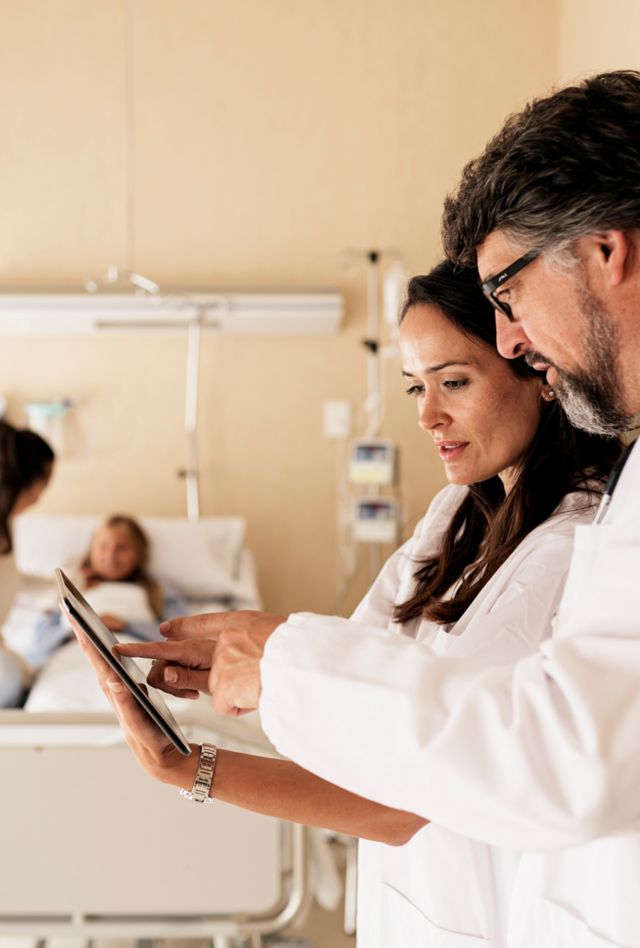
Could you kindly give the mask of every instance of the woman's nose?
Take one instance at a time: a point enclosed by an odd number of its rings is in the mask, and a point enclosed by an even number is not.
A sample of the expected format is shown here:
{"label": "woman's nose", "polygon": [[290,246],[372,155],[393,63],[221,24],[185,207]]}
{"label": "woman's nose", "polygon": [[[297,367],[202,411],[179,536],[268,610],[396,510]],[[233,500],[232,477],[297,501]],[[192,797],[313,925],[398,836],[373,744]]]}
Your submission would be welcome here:
{"label": "woman's nose", "polygon": [[434,399],[424,398],[420,407],[419,414],[419,426],[426,431],[430,431],[443,422],[443,413]]}

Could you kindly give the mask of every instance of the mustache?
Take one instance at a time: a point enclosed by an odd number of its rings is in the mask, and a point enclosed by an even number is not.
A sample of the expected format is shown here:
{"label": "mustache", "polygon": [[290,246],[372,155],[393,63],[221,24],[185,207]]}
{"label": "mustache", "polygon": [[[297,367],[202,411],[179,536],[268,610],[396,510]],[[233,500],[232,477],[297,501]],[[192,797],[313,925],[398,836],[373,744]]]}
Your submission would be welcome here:
{"label": "mustache", "polygon": [[535,363],[543,363],[550,367],[557,368],[553,362],[542,353],[535,351],[525,353],[524,360],[528,366],[533,368]]}

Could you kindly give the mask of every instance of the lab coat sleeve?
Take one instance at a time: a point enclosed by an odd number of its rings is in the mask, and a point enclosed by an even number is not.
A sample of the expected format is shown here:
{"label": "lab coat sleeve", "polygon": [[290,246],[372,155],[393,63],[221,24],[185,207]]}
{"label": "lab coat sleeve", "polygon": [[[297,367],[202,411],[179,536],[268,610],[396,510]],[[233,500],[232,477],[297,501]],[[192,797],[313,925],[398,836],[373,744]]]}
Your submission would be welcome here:
{"label": "lab coat sleeve", "polygon": [[[574,576],[581,600],[565,596],[556,635],[524,658],[488,658],[481,644],[468,655],[436,657],[428,646],[362,622],[303,614],[292,615],[269,640],[262,663],[263,692],[260,707],[264,730],[280,752],[320,776],[368,798],[421,815],[452,830],[491,844],[521,849],[549,849],[581,843],[599,836],[638,830],[640,817],[640,610],[628,607],[630,596],[637,597],[640,560],[637,544],[625,550],[612,543],[586,555],[599,580],[586,584]],[[544,534],[483,621],[487,634],[534,620],[543,599],[557,602],[566,577],[568,537]],[[550,615],[542,610],[539,621],[550,623]]]}

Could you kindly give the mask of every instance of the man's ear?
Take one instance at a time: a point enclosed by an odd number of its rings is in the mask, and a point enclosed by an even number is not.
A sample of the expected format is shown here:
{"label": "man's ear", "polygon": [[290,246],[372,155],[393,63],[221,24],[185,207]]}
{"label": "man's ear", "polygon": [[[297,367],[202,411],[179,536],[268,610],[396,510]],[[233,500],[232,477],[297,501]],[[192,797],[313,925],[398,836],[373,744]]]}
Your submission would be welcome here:
{"label": "man's ear", "polygon": [[617,286],[623,281],[628,261],[632,250],[630,233],[620,230],[611,230],[593,236],[594,246],[596,253],[596,265],[600,268],[602,277],[609,286]]}

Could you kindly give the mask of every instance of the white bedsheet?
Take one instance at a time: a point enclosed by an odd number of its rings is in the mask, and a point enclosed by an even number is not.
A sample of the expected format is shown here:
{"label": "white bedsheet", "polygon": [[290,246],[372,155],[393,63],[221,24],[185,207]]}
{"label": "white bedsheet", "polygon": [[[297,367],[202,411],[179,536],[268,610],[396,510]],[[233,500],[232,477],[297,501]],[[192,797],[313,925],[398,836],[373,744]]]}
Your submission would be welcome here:
{"label": "white bedsheet", "polygon": [[[25,704],[25,710],[32,712],[71,711],[111,711],[110,704],[98,685],[96,678],[76,640],[72,639],[53,653],[38,674]],[[166,695],[168,704],[182,706],[185,701]],[[150,664],[149,660],[137,660],[146,675]],[[121,636],[120,641],[134,641],[130,636]]]}
{"label": "white bedsheet", "polygon": [[[114,716],[112,724],[104,723],[103,714],[112,714],[111,706],[99,686],[92,669],[76,641],[72,640],[56,651],[38,674],[24,707],[24,711],[37,715],[61,713],[67,715],[95,713],[101,717],[93,727],[86,717],[81,728],[77,729],[77,741],[85,746],[89,744],[120,744],[125,740]],[[211,707],[209,696],[204,695],[194,701],[163,695],[172,712],[181,723],[185,722],[185,730],[189,739],[195,741],[214,741],[218,746],[238,748],[239,742],[247,752],[278,756],[262,730],[257,712],[233,720],[216,714]],[[29,743],[40,740],[44,743],[59,742],[48,725],[31,732]],[[138,664],[147,672],[150,662],[141,659]],[[64,744],[73,743],[68,732],[64,737]],[[128,637],[123,637],[123,641],[133,641]]]}
{"label": "white bedsheet", "polygon": [[[75,716],[79,726],[54,727],[44,721],[41,728],[30,726],[28,737],[23,725],[15,728],[3,723],[0,744],[32,743],[61,744],[117,744],[123,742],[122,734],[113,717],[113,723],[108,723],[112,715],[110,705],[98,685],[92,669],[73,639],[52,654],[38,673],[25,705],[25,711],[35,715],[64,714],[70,721]],[[272,754],[273,749],[261,730],[258,715],[254,714],[231,720],[218,715],[212,710],[208,696],[192,701],[166,696],[167,703],[178,720],[189,722],[185,729],[190,741],[213,740],[223,747],[245,745],[248,752]],[[22,654],[28,651],[34,629],[44,610],[50,608],[57,598],[54,581],[32,576],[25,576],[2,631],[5,641],[9,647]],[[222,611],[231,607],[260,609],[261,605],[257,589],[252,556],[245,549],[238,581],[245,592],[242,602],[195,599],[186,600],[189,614]],[[95,715],[95,725],[84,719],[80,727],[79,714]],[[144,670],[149,664],[141,662]]]}
{"label": "white bedsheet", "polygon": [[[10,612],[1,631],[5,642],[8,647],[22,655],[29,653],[34,628],[45,610],[50,609],[57,600],[55,581],[32,575],[23,575],[20,587]],[[222,599],[200,597],[186,599],[188,614],[223,611],[231,609],[261,609],[262,605],[257,586],[254,560],[250,552],[246,549],[242,552],[238,576],[233,581],[235,593]]]}

